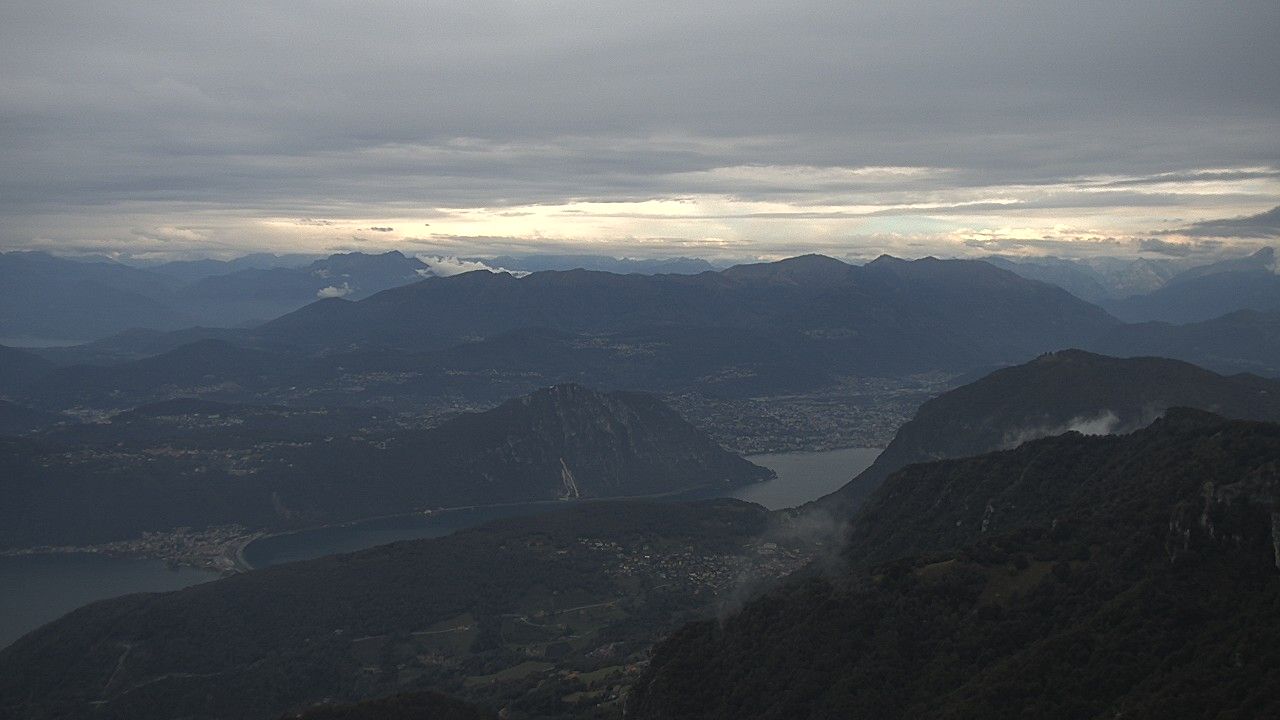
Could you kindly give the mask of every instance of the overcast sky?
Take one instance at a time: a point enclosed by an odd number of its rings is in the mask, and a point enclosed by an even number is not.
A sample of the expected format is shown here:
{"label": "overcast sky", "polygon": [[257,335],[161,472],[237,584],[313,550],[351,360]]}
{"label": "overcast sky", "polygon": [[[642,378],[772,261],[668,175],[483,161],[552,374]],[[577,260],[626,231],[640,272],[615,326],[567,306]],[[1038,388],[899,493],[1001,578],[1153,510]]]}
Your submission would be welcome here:
{"label": "overcast sky", "polygon": [[1172,252],[1243,249],[1276,241],[1280,177],[1280,2],[1016,2],[558,2],[534,0],[380,3],[94,2],[0,3],[0,247],[163,255],[399,248],[409,252],[456,255],[585,250],[636,256],[774,257],[813,250],[841,256],[1010,253],[1121,254],[1179,244]]}

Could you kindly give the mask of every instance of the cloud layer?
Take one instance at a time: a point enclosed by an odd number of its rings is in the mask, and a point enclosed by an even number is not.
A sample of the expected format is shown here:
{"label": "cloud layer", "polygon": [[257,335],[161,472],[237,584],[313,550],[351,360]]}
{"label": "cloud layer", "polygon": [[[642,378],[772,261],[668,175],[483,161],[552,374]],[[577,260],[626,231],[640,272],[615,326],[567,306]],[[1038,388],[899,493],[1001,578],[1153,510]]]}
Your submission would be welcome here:
{"label": "cloud layer", "polygon": [[1261,238],[1266,239],[1280,238],[1280,205],[1267,211],[1253,215],[1235,218],[1212,220],[1195,223],[1182,231],[1185,235],[1197,237]]}
{"label": "cloud layer", "polygon": [[850,256],[889,248],[907,254],[1132,246],[1161,228],[1188,227],[1187,239],[1211,233],[1207,220],[1253,215],[1280,203],[1280,49],[1280,6],[1271,0],[1217,6],[1156,0],[998,5],[980,2],[851,4],[840,2],[477,2],[260,4],[13,2],[0,8],[0,246],[172,253],[403,246],[445,254],[524,251],[540,247],[638,254],[770,255],[812,248]]}

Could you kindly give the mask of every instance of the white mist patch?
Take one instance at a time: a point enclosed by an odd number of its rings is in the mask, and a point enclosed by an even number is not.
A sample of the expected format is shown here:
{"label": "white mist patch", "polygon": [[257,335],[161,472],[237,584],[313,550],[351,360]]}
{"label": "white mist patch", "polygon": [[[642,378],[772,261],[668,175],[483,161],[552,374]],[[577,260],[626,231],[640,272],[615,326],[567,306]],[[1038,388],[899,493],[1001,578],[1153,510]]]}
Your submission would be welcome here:
{"label": "white mist patch", "polygon": [[1120,426],[1120,419],[1117,414],[1110,410],[1103,410],[1094,415],[1082,415],[1074,417],[1064,423],[1057,425],[1046,425],[1023,428],[1005,433],[1001,446],[1002,449],[1009,449],[1031,440],[1059,435],[1069,432],[1076,432],[1086,435],[1108,435],[1116,433]]}
{"label": "white mist patch", "polygon": [[330,298],[340,298],[350,294],[353,290],[348,283],[344,282],[341,286],[328,286],[317,291],[316,296],[321,299]]}
{"label": "white mist patch", "polygon": [[1068,423],[1066,428],[1063,432],[1073,431],[1086,435],[1108,435],[1115,432],[1120,421],[1116,414],[1108,410],[1092,418],[1080,417],[1074,418]]}
{"label": "white mist patch", "polygon": [[519,271],[514,271],[499,267],[491,267],[480,261],[465,260],[452,256],[437,256],[419,255],[418,258],[429,265],[429,268],[417,271],[423,277],[436,276],[445,277],[478,270],[483,270],[496,273],[506,273],[517,277],[521,277],[530,273]]}
{"label": "white mist patch", "polygon": [[840,572],[844,565],[841,554],[849,535],[851,524],[849,518],[837,518],[827,511],[810,506],[804,510],[791,509],[773,513],[764,532],[750,544],[761,554],[776,552],[779,547],[804,547],[807,555],[803,565],[781,576],[762,574],[757,567],[745,567],[717,603],[717,618],[722,621],[740,609],[746,602],[778,584],[793,572],[808,567],[824,575]]}

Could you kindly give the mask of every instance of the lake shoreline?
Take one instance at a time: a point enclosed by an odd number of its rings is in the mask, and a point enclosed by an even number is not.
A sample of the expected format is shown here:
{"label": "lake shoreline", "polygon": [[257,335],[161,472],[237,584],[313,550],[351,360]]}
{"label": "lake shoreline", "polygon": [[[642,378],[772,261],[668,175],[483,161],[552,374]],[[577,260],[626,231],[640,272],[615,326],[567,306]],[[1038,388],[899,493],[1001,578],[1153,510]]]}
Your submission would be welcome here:
{"label": "lake shoreline", "polygon": [[246,551],[254,542],[328,529],[346,528],[381,521],[418,517],[429,518],[460,512],[557,505],[570,506],[584,503],[659,499],[719,488],[737,488],[755,484],[725,485],[717,483],[703,483],[696,485],[659,493],[636,495],[583,498],[564,498],[467,505],[421,509],[309,526],[274,532],[268,529],[253,530],[239,526],[212,526],[192,532],[188,529],[147,532],[140,538],[83,546],[40,546],[0,550],[0,557],[17,557],[47,555],[94,555],[107,557],[164,561],[175,567],[187,567],[230,575],[257,569],[246,557]]}
{"label": "lake shoreline", "polygon": [[[401,513],[383,521],[390,527],[376,527],[377,522],[369,519],[328,524],[329,531],[300,529],[277,535],[236,526],[223,526],[217,536],[189,530],[170,535],[154,533],[141,539],[95,546],[0,550],[0,648],[42,624],[91,602],[138,592],[166,592],[254,569],[331,554],[350,552],[391,542],[441,536],[521,513],[521,507],[466,506],[450,510],[435,510],[429,517],[418,513]],[[834,451],[806,451],[750,455],[749,459],[776,472],[776,479],[728,487],[716,482],[658,495],[589,499],[584,502],[600,502],[653,499],[702,491],[701,497],[688,497],[688,501],[728,496],[774,509],[817,498],[844,483],[882,451],[878,448],[852,447]],[[571,506],[585,501],[543,500],[528,512]],[[271,538],[288,541],[275,548],[265,548],[256,559],[249,546]],[[177,563],[178,555],[185,555],[190,562]],[[426,522],[412,523],[414,517],[422,517]],[[176,542],[181,537],[187,545]]]}
{"label": "lake shoreline", "polygon": [[416,518],[435,518],[454,513],[524,507],[542,507],[556,505],[567,507],[599,502],[620,502],[640,500],[654,500],[705,491],[720,487],[739,488],[771,481],[774,477],[752,483],[729,485],[711,482],[659,493],[637,495],[577,498],[564,498],[453,506],[416,510],[311,526],[273,533],[263,534],[245,543],[236,553],[237,564],[245,570],[258,569],[255,565],[245,557],[245,553],[253,543],[319,531],[354,527],[381,521]]}
{"label": "lake shoreline", "polygon": [[[240,564],[255,569],[327,555],[351,552],[387,543],[441,536],[503,518],[593,502],[616,502],[671,499],[693,501],[717,498],[733,498],[762,505],[771,510],[795,507],[834,491],[871,463],[883,448],[855,446],[837,449],[755,454],[746,458],[774,472],[772,478],[744,484],[705,483],[661,493],[595,498],[540,500],[522,502],[466,505],[434,509],[429,512],[413,511],[287,530],[263,536],[248,544],[240,553]],[[505,515],[502,510],[525,510]],[[479,517],[463,517],[472,512]]]}

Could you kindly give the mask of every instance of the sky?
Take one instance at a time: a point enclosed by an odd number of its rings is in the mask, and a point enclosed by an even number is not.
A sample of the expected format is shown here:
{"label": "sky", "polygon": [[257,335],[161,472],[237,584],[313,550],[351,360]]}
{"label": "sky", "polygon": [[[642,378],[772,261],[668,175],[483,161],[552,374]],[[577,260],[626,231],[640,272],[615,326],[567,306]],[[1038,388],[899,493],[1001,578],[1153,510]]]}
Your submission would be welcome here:
{"label": "sky", "polygon": [[633,257],[773,258],[814,251],[843,257],[1012,254],[1180,256],[1243,252],[1280,238],[1280,4],[1274,1],[854,2],[465,0],[397,3],[59,2],[0,3],[0,248],[158,258],[391,249],[445,256],[586,251]]}

